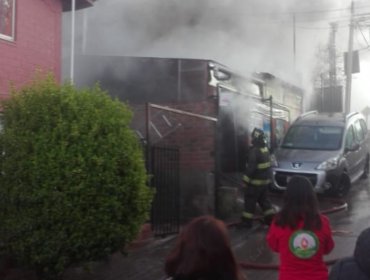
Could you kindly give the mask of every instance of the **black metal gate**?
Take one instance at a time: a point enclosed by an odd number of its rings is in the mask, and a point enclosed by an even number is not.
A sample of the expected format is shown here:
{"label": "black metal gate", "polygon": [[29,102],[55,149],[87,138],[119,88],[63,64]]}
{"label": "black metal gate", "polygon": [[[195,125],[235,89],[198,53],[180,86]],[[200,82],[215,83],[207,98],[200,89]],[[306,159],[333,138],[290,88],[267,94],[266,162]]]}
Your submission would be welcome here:
{"label": "black metal gate", "polygon": [[179,148],[151,146],[151,171],[152,175],[151,182],[152,187],[154,187],[156,191],[152,205],[151,220],[152,230],[155,236],[164,236],[171,234],[178,233],[180,225],[180,197],[179,174]]}

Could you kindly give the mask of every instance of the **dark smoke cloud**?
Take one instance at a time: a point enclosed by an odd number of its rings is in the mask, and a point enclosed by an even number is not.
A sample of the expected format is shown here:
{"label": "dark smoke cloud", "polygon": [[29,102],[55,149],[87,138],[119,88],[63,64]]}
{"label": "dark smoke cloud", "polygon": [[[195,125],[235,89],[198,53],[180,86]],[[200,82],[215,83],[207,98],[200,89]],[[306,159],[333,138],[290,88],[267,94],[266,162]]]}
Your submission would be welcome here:
{"label": "dark smoke cloud", "polygon": [[[348,18],[349,12],[350,0],[313,0],[309,1],[295,0],[157,0],[97,0],[94,7],[76,12],[76,53],[112,55],[168,57],[213,59],[242,74],[253,72],[269,72],[308,90],[312,88],[312,73],[317,62],[316,57],[318,46],[326,47],[329,39],[330,21],[342,18]],[[70,36],[70,13],[65,13],[63,20],[63,37],[64,77],[68,77]],[[337,45],[345,51],[348,31],[342,28]],[[296,52],[294,57],[293,48],[293,12],[296,16]],[[87,21],[87,29],[83,28],[84,17]]]}

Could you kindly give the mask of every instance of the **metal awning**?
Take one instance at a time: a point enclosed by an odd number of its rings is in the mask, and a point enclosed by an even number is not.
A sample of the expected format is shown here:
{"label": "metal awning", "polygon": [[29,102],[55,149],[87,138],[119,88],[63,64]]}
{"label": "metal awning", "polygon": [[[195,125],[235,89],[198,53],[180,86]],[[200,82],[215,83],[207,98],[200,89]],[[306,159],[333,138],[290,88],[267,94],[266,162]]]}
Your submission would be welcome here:
{"label": "metal awning", "polygon": [[[87,8],[93,6],[93,5],[96,0],[76,0],[76,10]],[[71,11],[72,7],[71,6],[71,0],[62,0],[63,13],[64,12],[66,12]]]}

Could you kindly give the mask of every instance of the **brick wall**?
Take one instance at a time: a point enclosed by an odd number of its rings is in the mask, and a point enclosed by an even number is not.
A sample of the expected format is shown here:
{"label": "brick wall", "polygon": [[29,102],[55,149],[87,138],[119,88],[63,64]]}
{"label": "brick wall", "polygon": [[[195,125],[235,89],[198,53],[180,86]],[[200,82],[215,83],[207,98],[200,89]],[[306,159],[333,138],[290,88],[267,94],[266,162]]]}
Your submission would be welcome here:
{"label": "brick wall", "polygon": [[[186,115],[179,114],[155,108],[151,108],[150,119],[153,125],[150,129],[150,140],[152,145],[162,145],[175,146],[179,148],[181,152],[180,165],[181,169],[192,169],[208,171],[214,169],[215,162],[214,159],[216,123],[212,121]],[[216,104],[214,100],[207,100],[209,101],[192,102],[177,104],[161,104],[161,106],[167,106],[171,108],[211,117],[215,117],[216,113]],[[134,115],[133,128],[139,131],[146,138],[146,119],[144,105],[134,106]]]}
{"label": "brick wall", "polygon": [[[193,217],[205,214],[215,214],[215,176],[216,152],[215,139],[217,131],[216,123],[212,121],[186,116],[182,116],[180,120],[183,129],[178,129],[178,132],[169,135],[166,140],[180,147],[180,165],[181,175],[180,179],[181,195],[180,203],[182,211],[181,219],[185,222]],[[216,117],[217,104],[214,99],[206,99],[205,101],[193,103],[179,104],[175,107],[182,110],[212,117]]]}
{"label": "brick wall", "polygon": [[[215,180],[214,176],[216,160],[215,139],[217,130],[215,122],[195,117],[174,113],[154,108],[150,108],[150,119],[154,126],[150,130],[150,141],[152,145],[174,146],[179,148],[180,154],[180,190],[181,220],[186,221],[195,216],[203,214],[214,214],[215,208]],[[172,104],[161,104],[161,106],[167,106],[171,108],[211,117],[216,117],[217,103],[215,99],[206,98],[203,101]],[[145,109],[144,105],[134,106],[134,118],[132,126],[137,130],[146,138],[145,122],[146,123]]]}
{"label": "brick wall", "polygon": [[19,0],[16,5],[15,41],[11,42],[0,39],[0,93],[2,98],[6,97],[9,92],[9,86],[12,82],[15,86],[20,86],[26,83],[33,78],[36,70],[41,69],[44,71],[52,71],[58,80],[60,79],[61,35],[61,27],[62,5],[60,0]]}

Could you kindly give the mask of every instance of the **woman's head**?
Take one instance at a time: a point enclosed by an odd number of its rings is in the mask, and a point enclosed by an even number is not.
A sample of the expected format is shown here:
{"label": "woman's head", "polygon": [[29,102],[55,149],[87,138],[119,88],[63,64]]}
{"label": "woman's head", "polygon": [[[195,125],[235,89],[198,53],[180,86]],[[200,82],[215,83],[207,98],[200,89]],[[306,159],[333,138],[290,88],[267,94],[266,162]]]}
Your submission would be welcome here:
{"label": "woman's head", "polygon": [[318,203],[316,195],[313,189],[313,185],[306,177],[300,176],[293,176],[288,183],[287,188],[284,199],[284,202],[287,207],[295,209],[300,212],[303,212],[309,210],[318,210]]}
{"label": "woman's head", "polygon": [[370,228],[367,228],[361,232],[356,242],[356,244],[354,252],[354,257],[356,261],[360,267],[363,272],[365,272],[368,277],[370,277]]}
{"label": "woman's head", "polygon": [[194,219],[182,230],[178,238],[176,245],[167,258],[165,267],[166,273],[170,276],[174,276],[186,279],[195,279],[200,278],[205,280],[210,279],[215,280],[228,279],[235,280],[240,279],[240,273],[233,253],[230,246],[227,230],[223,222],[211,216],[202,216]]}
{"label": "woman's head", "polygon": [[293,228],[297,226],[298,221],[302,219],[304,220],[304,229],[315,229],[321,227],[321,221],[319,217],[319,210],[317,197],[314,191],[312,183],[305,177],[301,176],[293,176],[288,183],[286,191],[284,197],[284,203],[282,209],[277,218],[279,224],[284,226],[287,225]]}

